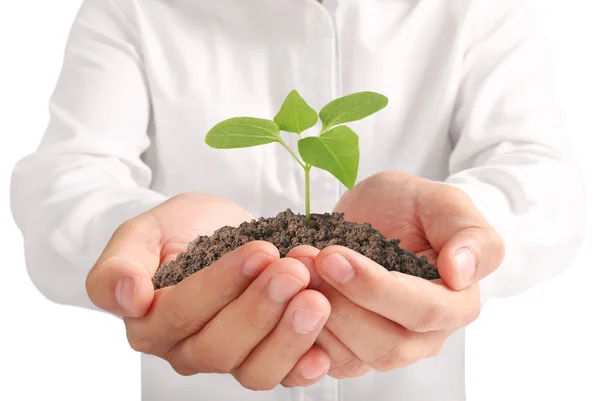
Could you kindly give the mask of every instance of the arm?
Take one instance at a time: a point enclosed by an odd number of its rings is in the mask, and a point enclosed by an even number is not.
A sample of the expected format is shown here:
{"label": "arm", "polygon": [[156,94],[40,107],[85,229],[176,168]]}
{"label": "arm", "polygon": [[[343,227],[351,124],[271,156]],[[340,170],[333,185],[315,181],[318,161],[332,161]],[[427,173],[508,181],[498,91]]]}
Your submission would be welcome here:
{"label": "arm", "polygon": [[150,111],[149,99],[143,71],[143,63],[132,24],[125,12],[112,0],[86,0],[80,10],[69,37],[62,71],[50,103],[50,121],[38,150],[19,161],[13,172],[11,200],[14,217],[24,237],[27,268],[33,282],[46,297],[55,302],[85,307],[94,308],[86,293],[85,284],[86,276],[114,231],[121,223],[163,201],[166,197],[148,189],[152,171],[141,161],[140,156],[150,144],[147,133]]}
{"label": "arm", "polygon": [[464,190],[504,239],[506,246],[504,262],[496,271],[481,281],[482,303],[491,297],[501,297],[515,295],[555,276],[568,267],[581,243],[584,220],[584,197],[581,177],[571,155],[553,88],[552,59],[543,36],[535,27],[535,21],[524,0],[474,2],[480,7],[473,15],[473,41],[464,59],[464,75],[457,102],[451,135],[455,146],[450,162],[450,175],[445,182]]}

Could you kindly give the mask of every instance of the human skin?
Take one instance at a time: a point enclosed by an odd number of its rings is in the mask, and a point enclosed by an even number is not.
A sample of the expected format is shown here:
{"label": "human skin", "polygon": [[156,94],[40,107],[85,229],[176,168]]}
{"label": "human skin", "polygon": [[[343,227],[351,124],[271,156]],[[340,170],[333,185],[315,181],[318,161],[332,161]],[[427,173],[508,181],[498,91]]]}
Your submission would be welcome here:
{"label": "human skin", "polygon": [[248,243],[225,256],[214,264],[187,278],[177,285],[154,291],[151,279],[158,267],[186,249],[188,243],[201,234],[207,234],[224,225],[238,225],[252,217],[237,204],[207,195],[189,193],[179,195],[120,226],[87,277],[86,286],[89,297],[99,308],[124,317],[128,340],[134,350],[163,358],[180,374],[215,373],[232,374],[244,387],[254,390],[268,390],[279,384],[287,386],[306,386],[318,381],[329,370],[330,360],[326,353],[314,343],[330,312],[329,303],[322,293],[307,289],[311,274],[301,262],[290,258],[280,259],[276,246],[265,242]]}
{"label": "human skin", "polygon": [[383,172],[366,179],[344,195],[334,210],[345,213],[346,220],[370,223],[388,238],[402,238],[402,247],[426,256],[437,265],[442,280],[429,281],[396,272],[390,272],[363,256],[349,249],[337,246],[326,248],[321,251],[311,247],[298,247],[287,256],[299,258],[323,280],[314,288],[324,294],[331,304],[331,314],[316,343],[327,352],[331,359],[330,375],[338,378],[357,377],[371,370],[384,372],[408,366],[421,359],[438,356],[450,335],[474,321],[480,313],[479,281],[497,269],[504,257],[504,243],[498,234],[484,218],[465,193],[453,187],[400,172]]}
{"label": "human skin", "polygon": [[[321,251],[305,245],[294,249],[282,260],[274,246],[264,242],[253,242],[233,251],[211,266],[187,278],[176,286],[154,291],[151,279],[158,266],[186,249],[188,243],[200,234],[207,234],[224,225],[237,225],[252,218],[241,207],[228,201],[201,194],[182,194],[127,222],[116,231],[104,252],[90,272],[86,284],[90,298],[98,307],[123,317],[132,349],[165,358],[178,373],[185,375],[215,372],[232,374],[246,389],[265,390],[277,386],[306,386],[314,383],[327,374],[336,377],[357,377],[371,370],[390,371],[438,354],[449,335],[470,323],[478,316],[480,307],[478,281],[498,267],[504,255],[503,242],[464,193],[449,186],[399,172],[385,172],[370,177],[345,194],[336,207],[349,220],[370,222],[386,236],[403,239],[402,246],[429,257],[438,267],[442,279],[431,282],[419,278],[391,272],[347,248],[331,246]],[[472,251],[472,256],[457,259],[454,252],[465,247]]]}

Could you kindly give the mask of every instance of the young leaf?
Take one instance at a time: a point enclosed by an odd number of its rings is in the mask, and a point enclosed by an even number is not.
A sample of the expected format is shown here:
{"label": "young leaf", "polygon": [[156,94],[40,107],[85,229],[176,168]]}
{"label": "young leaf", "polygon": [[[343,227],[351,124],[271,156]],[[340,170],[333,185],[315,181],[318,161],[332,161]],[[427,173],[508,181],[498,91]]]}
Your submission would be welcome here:
{"label": "young leaf", "polygon": [[318,115],[316,111],[311,108],[295,89],[286,98],[280,110],[274,119],[275,123],[279,126],[282,131],[293,132],[298,134],[314,126],[318,121]]}
{"label": "young leaf", "polygon": [[227,149],[251,147],[280,141],[280,131],[278,125],[272,121],[268,120],[249,117],[237,117],[223,121],[212,128],[207,134],[205,138],[206,144],[213,148],[222,149]]}
{"label": "young leaf", "polygon": [[336,99],[329,103],[321,110],[319,114],[323,124],[324,130],[335,125],[359,120],[373,114],[387,106],[388,102],[388,98],[380,94],[373,92],[359,92]]}
{"label": "young leaf", "polygon": [[298,150],[303,160],[308,164],[327,171],[333,175],[349,189],[352,189],[356,181],[357,177],[359,162],[359,158],[358,135],[346,126],[338,126],[324,133],[318,137],[308,137],[301,139],[298,143]]}

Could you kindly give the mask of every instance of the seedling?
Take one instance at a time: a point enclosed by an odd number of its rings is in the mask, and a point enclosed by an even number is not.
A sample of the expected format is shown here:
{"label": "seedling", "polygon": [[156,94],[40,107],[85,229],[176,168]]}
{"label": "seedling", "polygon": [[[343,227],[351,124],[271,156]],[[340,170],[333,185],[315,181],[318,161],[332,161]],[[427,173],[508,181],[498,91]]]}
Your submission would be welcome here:
{"label": "seedling", "polygon": [[[237,117],[228,119],[219,123],[210,130],[206,136],[205,141],[211,148],[222,149],[244,148],[277,142],[283,146],[305,171],[305,209],[306,221],[310,221],[310,171],[313,166],[328,171],[350,190],[354,187],[357,178],[360,155],[358,135],[350,128],[342,124],[360,120],[373,114],[387,106],[389,100],[384,96],[374,92],[360,92],[345,96],[332,101],[322,108],[319,114],[307,104],[297,91],[293,90],[285,99],[278,114],[271,120],[249,117]],[[280,131],[298,134],[297,145],[299,156],[288,146],[281,136]],[[303,136],[303,132],[315,126],[320,119],[323,126],[318,136]]]}
{"label": "seedling", "polygon": [[[220,149],[244,148],[277,142],[284,147],[305,172],[306,214],[306,224],[302,225],[303,217],[293,213],[288,209],[274,216],[242,223],[237,227],[226,226],[218,229],[210,236],[202,235],[189,244],[186,252],[182,253],[174,260],[163,264],[154,275],[153,282],[155,290],[175,285],[187,277],[200,271],[243,244],[257,240],[269,242],[279,249],[280,255],[285,256],[296,246],[302,244],[322,249],[332,243],[343,246],[370,258],[376,263],[390,270],[430,280],[440,279],[439,270],[425,258],[399,247],[400,239],[388,239],[370,224],[346,221],[341,213],[310,214],[310,171],[314,167],[328,171],[350,190],[354,187],[358,175],[359,157],[358,135],[344,124],[362,119],[386,107],[388,100],[385,96],[371,92],[360,92],[336,99],[325,106],[318,115],[302,98],[297,91],[292,91],[287,97],[273,120],[245,117],[230,118],[216,125],[207,134],[205,140],[210,147]],[[292,133],[297,139],[298,155],[281,138],[281,131]],[[303,136],[303,132],[315,126],[320,119],[323,125],[318,136]],[[322,241],[323,233],[330,235],[335,241]],[[296,238],[301,241],[290,241],[289,238]]]}

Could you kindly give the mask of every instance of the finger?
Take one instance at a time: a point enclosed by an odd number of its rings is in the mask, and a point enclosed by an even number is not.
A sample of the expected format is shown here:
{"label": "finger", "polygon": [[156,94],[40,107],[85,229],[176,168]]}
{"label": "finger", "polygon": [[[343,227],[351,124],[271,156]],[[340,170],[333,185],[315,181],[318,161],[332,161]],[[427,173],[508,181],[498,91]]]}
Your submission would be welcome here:
{"label": "finger", "polygon": [[329,376],[339,379],[359,377],[372,370],[372,368],[366,364],[360,359],[345,345],[326,327],[324,327],[318,337],[315,343],[327,353],[331,361],[331,365],[328,372]]}
{"label": "finger", "polygon": [[89,273],[86,279],[86,290],[91,301],[99,308],[120,316],[140,317],[146,314],[152,302],[154,295],[154,289],[151,278],[160,263],[161,243],[161,229],[151,213],[145,213],[121,225],[114,233],[105,249]]}
{"label": "finger", "polygon": [[494,231],[486,229],[466,228],[455,234],[442,249],[437,260],[437,266],[441,277],[448,286],[456,290],[460,290],[483,279],[499,267],[504,256],[504,245],[498,234]]}
{"label": "finger", "polygon": [[456,290],[463,289],[487,276],[499,267],[504,257],[505,249],[504,242],[500,236],[490,225],[468,196],[461,190],[451,186],[439,183],[428,182],[419,187],[416,197],[418,216],[426,236],[433,247],[439,254],[437,266],[441,277],[448,286]]}
{"label": "finger", "polygon": [[[363,363],[355,354],[338,339],[325,327],[324,327],[318,337],[315,344],[319,345],[329,356],[331,362],[331,366],[328,372],[329,376],[340,379],[345,378],[359,377],[373,369]],[[286,256],[295,258],[303,262],[311,274],[311,281],[309,288],[319,290],[322,284],[322,280],[316,271],[315,264],[315,259],[319,252],[319,249],[309,246],[300,246],[291,250]]]}
{"label": "finger", "polygon": [[335,288],[347,298],[358,305],[401,325],[409,330],[421,332],[452,329],[465,326],[477,318],[480,310],[479,287],[474,285],[460,292],[449,289],[439,281],[433,282],[409,275],[389,271],[361,254],[344,247],[332,246],[321,251],[316,259],[316,269],[320,276],[329,284]]}
{"label": "finger", "polygon": [[322,280],[317,273],[315,268],[314,261],[319,252],[317,248],[310,246],[306,245],[302,245],[292,249],[287,253],[286,257],[291,258],[297,259],[305,265],[308,270],[310,274],[310,282],[307,288],[312,289],[318,289],[322,282]]}
{"label": "finger", "polygon": [[423,358],[428,357],[439,348],[439,343],[445,341],[446,335],[440,331],[422,333],[412,332],[403,327],[352,302],[332,287],[326,284],[322,288],[323,293],[331,303],[332,311],[326,325],[333,335],[346,345],[356,356],[368,366],[380,372],[385,372],[411,365]]}
{"label": "finger", "polygon": [[312,346],[306,354],[304,354],[288,375],[281,381],[281,385],[285,387],[305,387],[317,383],[320,379],[326,375],[330,367],[331,362],[327,352],[317,346]]}
{"label": "finger", "polygon": [[290,303],[277,327],[256,347],[245,361],[231,373],[244,387],[255,390],[266,390],[274,388],[287,376],[302,357],[313,345],[330,312],[330,305],[326,298],[318,292],[311,290],[305,290],[298,294]]}
{"label": "finger", "polygon": [[253,241],[242,246],[220,258],[217,262],[187,277],[175,286],[169,287],[156,291],[156,299],[147,315],[141,318],[125,320],[129,340],[132,347],[141,352],[162,356],[180,341],[197,332],[228,304],[241,295],[263,270],[279,257],[279,250],[269,242]]}
{"label": "finger", "polygon": [[274,262],[251,284],[245,292],[225,307],[200,331],[175,346],[169,353],[168,359],[174,367],[196,373],[228,373],[241,364],[255,347],[276,327],[284,313],[289,301],[309,284],[310,276],[305,266],[295,259],[286,258]]}

